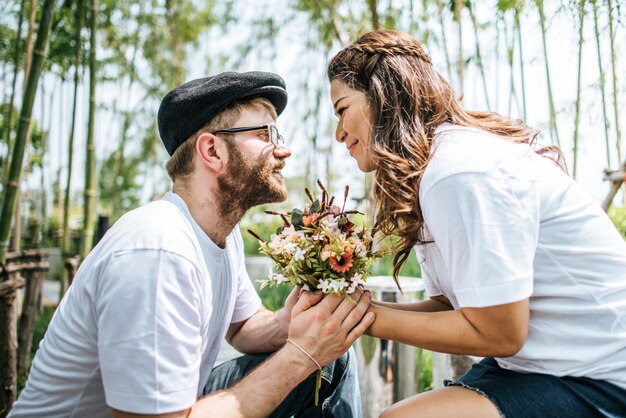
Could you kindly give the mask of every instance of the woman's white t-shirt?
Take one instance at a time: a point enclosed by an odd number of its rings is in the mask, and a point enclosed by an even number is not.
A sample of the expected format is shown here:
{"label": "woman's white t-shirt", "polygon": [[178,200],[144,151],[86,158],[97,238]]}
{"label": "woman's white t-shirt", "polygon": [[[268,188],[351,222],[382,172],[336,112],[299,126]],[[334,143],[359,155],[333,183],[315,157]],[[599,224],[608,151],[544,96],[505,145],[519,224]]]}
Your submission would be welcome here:
{"label": "woman's white t-shirt", "polygon": [[601,207],[551,160],[536,154],[527,144],[517,144],[476,129],[444,124],[436,132],[435,151],[421,181],[419,197],[425,223],[424,234],[435,242],[415,246],[427,292],[430,296],[445,295],[455,308],[495,306],[530,298],[530,318],[528,338],[520,351],[512,357],[496,358],[501,367],[519,371],[588,377],[608,381],[626,389],[626,244]]}

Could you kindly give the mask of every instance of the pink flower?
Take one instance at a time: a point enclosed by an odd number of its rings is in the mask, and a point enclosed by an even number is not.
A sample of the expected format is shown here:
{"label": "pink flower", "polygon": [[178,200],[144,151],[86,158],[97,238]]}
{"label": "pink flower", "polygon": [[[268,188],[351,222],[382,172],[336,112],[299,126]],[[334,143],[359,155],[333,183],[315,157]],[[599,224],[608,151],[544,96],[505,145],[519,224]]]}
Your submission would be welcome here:
{"label": "pink flower", "polygon": [[341,212],[341,208],[335,205],[332,205],[331,210],[332,213],[336,216],[340,214]]}

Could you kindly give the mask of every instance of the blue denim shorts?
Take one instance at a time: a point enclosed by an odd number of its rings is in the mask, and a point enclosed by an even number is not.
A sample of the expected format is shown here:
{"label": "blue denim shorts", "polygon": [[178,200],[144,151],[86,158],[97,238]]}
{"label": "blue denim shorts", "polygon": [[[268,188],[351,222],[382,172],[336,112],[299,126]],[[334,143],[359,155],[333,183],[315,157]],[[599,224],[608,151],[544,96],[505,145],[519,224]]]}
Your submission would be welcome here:
{"label": "blue denim shorts", "polygon": [[593,418],[597,417],[626,418],[626,390],[608,382],[582,377],[559,377],[545,374],[523,373],[500,368],[497,362],[492,358],[486,358],[475,365],[457,381],[444,381],[445,386],[461,386],[477,392],[491,400],[495,405],[503,418]]}

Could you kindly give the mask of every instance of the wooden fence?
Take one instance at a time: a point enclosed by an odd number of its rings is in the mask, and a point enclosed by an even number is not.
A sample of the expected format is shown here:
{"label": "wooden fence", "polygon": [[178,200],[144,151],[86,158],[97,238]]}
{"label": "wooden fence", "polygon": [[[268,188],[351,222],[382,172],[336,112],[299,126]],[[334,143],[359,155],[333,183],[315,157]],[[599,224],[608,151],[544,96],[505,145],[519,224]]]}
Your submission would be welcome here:
{"label": "wooden fence", "polygon": [[[46,250],[39,249],[8,253],[6,265],[0,266],[0,418],[4,418],[7,414],[16,398],[18,376],[26,376],[30,365],[30,354],[32,342],[33,328],[36,316],[41,309],[42,288],[45,276],[49,268]],[[17,300],[18,292],[23,286],[24,290],[22,308],[18,319]]]}

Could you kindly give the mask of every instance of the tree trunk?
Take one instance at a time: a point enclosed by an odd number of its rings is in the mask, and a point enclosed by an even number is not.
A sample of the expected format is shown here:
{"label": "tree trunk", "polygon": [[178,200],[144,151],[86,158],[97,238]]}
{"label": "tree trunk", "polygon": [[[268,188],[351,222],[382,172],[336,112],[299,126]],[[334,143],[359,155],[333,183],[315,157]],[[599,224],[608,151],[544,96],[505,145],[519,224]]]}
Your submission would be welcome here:
{"label": "tree trunk", "polygon": [[10,226],[22,168],[26,139],[30,126],[33,105],[39,80],[43,67],[44,59],[47,48],[55,0],[44,0],[44,4],[33,55],[33,60],[28,77],[28,83],[25,92],[13,150],[8,180],[5,189],[5,198],[2,205],[2,211],[0,215],[0,265],[5,264],[10,232]]}
{"label": "tree trunk", "polygon": [[27,377],[30,366],[30,355],[32,343],[33,331],[36,316],[39,309],[39,303],[41,291],[47,268],[46,254],[45,250],[36,250],[27,255],[28,268],[22,270],[26,284],[22,311],[20,317],[18,333],[17,368],[17,372],[18,376]]}
{"label": "tree trunk", "polygon": [[10,275],[4,270],[4,264],[0,273],[0,285],[4,285],[8,288],[0,294],[0,418],[6,417],[16,397],[17,375],[16,373],[17,355],[16,307],[15,302],[17,290],[23,282],[17,272]]}
{"label": "tree trunk", "polygon": [[113,219],[117,219],[121,214],[123,208],[122,197],[122,191],[123,183],[119,181],[122,175],[124,167],[124,155],[128,132],[130,126],[132,113],[128,111],[124,113],[124,120],[122,130],[122,135],[116,153],[112,173],[113,171],[113,180],[112,187],[113,191],[111,195],[112,201],[112,215]]}
{"label": "tree trunk", "polygon": [[572,174],[575,179],[577,172],[578,152],[579,130],[580,113],[581,91],[582,69],[582,55],[584,40],[584,36],[583,32],[585,11],[584,9],[585,5],[585,0],[579,0],[579,30],[578,53],[577,87],[576,103],[575,108],[575,121],[573,141],[573,170]]}
{"label": "tree trunk", "polygon": [[[25,63],[23,89],[26,90],[28,79],[27,75],[29,74],[32,60],[33,40],[33,34],[35,25],[36,11],[36,4],[35,0],[30,0],[30,6],[29,23],[26,41],[26,46]],[[19,251],[21,247],[22,228],[21,205],[21,190],[18,186],[15,202],[14,214],[15,218],[14,223],[14,236],[12,248],[13,251]],[[25,153],[27,153],[31,142],[31,125],[29,125],[26,137]],[[18,183],[21,183],[18,178]],[[28,162],[28,155],[26,158]]]}
{"label": "tree trunk", "polygon": [[548,94],[550,118],[550,127],[553,139],[559,147],[560,143],[556,119],[556,114],[550,76],[548,56],[546,35],[545,18],[543,4],[543,0],[535,0],[538,7],[542,38],[543,50]]}
{"label": "tree trunk", "polygon": [[613,9],[612,0],[608,0],[609,18],[610,45],[613,89],[613,100],[614,120],[616,136],[616,148],[618,161],[622,161],[621,144],[621,134],[619,122],[619,114],[618,93],[616,67],[614,38],[613,13]]}
{"label": "tree trunk", "polygon": [[84,259],[90,251],[93,245],[94,229],[94,219],[96,195],[96,167],[95,152],[94,131],[96,104],[96,68],[97,64],[96,57],[96,46],[97,24],[98,11],[99,5],[98,0],[90,0],[91,11],[90,30],[90,44],[89,67],[90,80],[89,95],[89,108],[88,131],[86,149],[85,190],[84,197],[84,224],[81,242],[81,258]]}
{"label": "tree trunk", "polygon": [[372,26],[373,30],[377,30],[380,28],[380,24],[379,17],[377,10],[377,0],[368,0],[368,6],[371,14],[371,18]]}
{"label": "tree trunk", "polygon": [[8,105],[7,114],[5,117],[3,136],[7,145],[7,157],[3,167],[2,178],[2,183],[7,184],[9,161],[9,157],[11,153],[12,144],[11,137],[13,110],[14,105],[17,76],[19,72],[20,51],[21,37],[21,30],[23,19],[25,0],[22,0],[18,20],[18,25],[16,35],[15,47],[13,60],[14,64],[14,69],[12,82],[11,93]]}
{"label": "tree trunk", "polygon": [[508,44],[509,40],[509,36],[507,26],[505,21],[504,30],[505,43],[507,46],[507,58],[509,66],[510,73],[509,80],[509,97],[507,114],[509,115],[512,114],[512,106],[514,101],[519,112],[519,105],[515,86],[514,71],[514,61],[515,39],[515,34],[512,32],[511,37],[510,47]]}
{"label": "tree trunk", "polygon": [[519,9],[516,9],[514,17],[515,19],[515,27],[513,31],[517,33],[518,41],[518,45],[520,66],[521,88],[522,101],[523,119],[526,120],[527,116],[526,98],[525,77],[524,65],[524,61],[521,30],[520,13]]}
{"label": "tree trunk", "polygon": [[445,23],[443,18],[443,14],[445,9],[444,4],[442,0],[437,0],[438,11],[437,15],[438,15],[439,24],[441,31],[442,42],[442,46],[446,62],[446,66],[448,77],[449,82],[452,83],[452,66],[449,55],[447,47],[447,41],[445,29]]}
{"label": "tree trunk", "polygon": [[481,56],[479,41],[478,25],[477,22],[476,17],[473,11],[473,5],[470,3],[468,3],[467,8],[472,22],[475,38],[476,62],[479,68],[481,76],[484,92],[486,106],[487,110],[491,108],[490,103],[488,91],[486,78]]}
{"label": "tree trunk", "polygon": [[[63,243],[62,247],[64,257],[69,256],[71,245],[71,229],[69,223],[69,219],[71,192],[71,185],[73,158],[74,136],[75,131],[78,88],[80,81],[81,57],[81,39],[80,35],[81,29],[84,25],[85,0],[78,0],[76,15],[77,24],[74,38],[75,42],[74,65],[75,65],[72,116],[70,130],[70,134],[68,140],[68,151],[67,174],[63,208],[63,223],[62,227],[63,235]],[[64,280],[61,286],[61,294],[65,292],[67,284]]]}
{"label": "tree trunk", "polygon": [[462,38],[463,40],[462,29],[462,16],[461,12],[463,7],[463,0],[455,0],[455,6],[454,11],[455,19],[458,25],[458,43],[459,41],[458,50],[458,66],[459,88],[460,97],[462,97],[464,92],[464,85],[463,81],[464,73],[464,66],[463,45]]}
{"label": "tree trunk", "polygon": [[597,0],[591,0],[593,10],[594,22],[594,29],[596,41],[597,55],[598,64],[600,79],[600,86],[602,102],[602,107],[604,123],[605,144],[606,148],[607,168],[610,168],[611,164],[610,154],[609,131],[610,129],[606,106],[605,87],[605,73],[602,64],[602,58],[600,42],[600,35],[598,17],[598,11]]}

